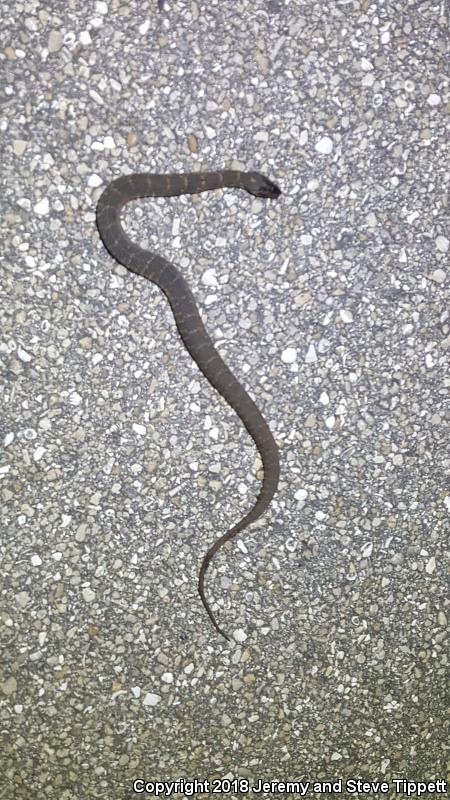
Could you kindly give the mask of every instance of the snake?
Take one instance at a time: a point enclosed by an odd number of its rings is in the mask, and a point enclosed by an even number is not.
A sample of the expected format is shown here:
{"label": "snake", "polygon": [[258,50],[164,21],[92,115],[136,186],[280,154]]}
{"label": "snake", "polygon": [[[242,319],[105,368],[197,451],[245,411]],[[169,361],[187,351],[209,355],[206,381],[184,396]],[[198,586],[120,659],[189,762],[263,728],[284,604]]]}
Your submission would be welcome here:
{"label": "snake", "polygon": [[222,169],[217,171],[166,174],[136,173],[118,177],[109,183],[99,197],[96,209],[97,228],[105,248],[114,259],[130,271],[154,283],[165,295],[171,307],[179,334],[186,349],[209,382],[235,411],[255,443],[263,465],[263,476],[260,490],[252,507],[238,522],[213,542],[203,557],[198,576],[198,591],[205,610],[218,633],[226,639],[231,639],[218,623],[205,594],[205,574],[214,556],[222,546],[257,520],[268,508],[277,489],[280,471],[278,447],[267,423],[255,403],[221,358],[204,326],[196,302],[187,282],[177,268],[163,256],[142,248],[130,239],[122,226],[120,218],[122,207],[138,198],[170,197],[228,188],[243,189],[255,197],[276,198],[281,194],[280,188],[268,178],[256,171],[247,172]]}

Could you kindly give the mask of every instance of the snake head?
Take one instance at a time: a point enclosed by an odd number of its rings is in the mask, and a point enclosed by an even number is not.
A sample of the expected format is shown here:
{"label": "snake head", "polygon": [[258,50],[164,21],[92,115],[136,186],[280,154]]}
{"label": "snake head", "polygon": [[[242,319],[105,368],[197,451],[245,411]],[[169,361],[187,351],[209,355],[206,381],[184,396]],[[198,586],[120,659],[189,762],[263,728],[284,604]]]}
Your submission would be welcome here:
{"label": "snake head", "polygon": [[256,172],[249,172],[245,174],[244,187],[248,192],[257,197],[276,198],[282,193],[279,187],[269,179],[260,173]]}

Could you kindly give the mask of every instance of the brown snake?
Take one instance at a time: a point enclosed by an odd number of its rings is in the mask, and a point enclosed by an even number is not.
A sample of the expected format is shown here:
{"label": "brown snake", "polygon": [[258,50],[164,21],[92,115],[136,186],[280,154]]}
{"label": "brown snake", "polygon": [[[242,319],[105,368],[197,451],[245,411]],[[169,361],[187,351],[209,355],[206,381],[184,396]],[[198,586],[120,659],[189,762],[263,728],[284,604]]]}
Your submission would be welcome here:
{"label": "brown snake", "polygon": [[174,265],[162,257],[139,247],[127,235],[121,226],[120,213],[124,205],[138,198],[149,197],[167,197],[231,187],[240,188],[257,197],[276,198],[282,193],[275,184],[260,173],[223,170],[214,172],[158,175],[145,173],[133,174],[115,179],[106,188],[98,200],[96,216],[100,237],[112,257],[131,271],[155,283],[165,294],[171,306],[179,333],[187,350],[210,383],[224,398],[239,416],[255,443],[262,460],[264,475],[260,492],[251,510],[238,522],[212,544],[206,553],[200,567],[198,589],[204,606],[216,630],[228,640],[227,635],[219,626],[205,596],[204,581],[206,571],[213,557],[222,545],[259,518],[268,507],[277,488],[279,476],[279,455],[277,446],[270,430],[262,415],[243,387],[233,375],[216,350],[203,324],[192,293],[186,282]]}

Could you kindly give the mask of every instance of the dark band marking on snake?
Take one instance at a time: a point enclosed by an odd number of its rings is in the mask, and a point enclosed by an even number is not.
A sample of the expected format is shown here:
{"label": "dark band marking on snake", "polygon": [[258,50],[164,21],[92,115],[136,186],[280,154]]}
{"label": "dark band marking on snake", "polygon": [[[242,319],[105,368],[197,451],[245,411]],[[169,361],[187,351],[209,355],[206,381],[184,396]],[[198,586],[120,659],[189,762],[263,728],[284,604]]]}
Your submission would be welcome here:
{"label": "dark band marking on snake", "polygon": [[222,545],[232,539],[260,517],[267,509],[277,488],[279,477],[279,455],[277,446],[268,426],[256,405],[226,365],[215,348],[203,324],[192,293],[186,282],[175,266],[161,256],[141,248],[130,239],[121,226],[120,213],[124,205],[138,198],[175,196],[231,187],[244,189],[256,197],[275,198],[282,192],[273,182],[259,173],[223,170],[214,172],[159,175],[146,173],[123,176],[112,181],[103,192],[98,202],[96,217],[100,237],[112,257],[131,271],[156,284],[165,294],[171,306],[179,333],[186,348],[209,382],[236,412],[254,441],[262,460],[264,474],[261,489],[251,510],[238,522],[212,544],[204,556],[199,573],[198,590],[204,606],[216,630],[227,639],[230,639],[218,624],[205,595],[204,586],[205,574],[212,559]]}

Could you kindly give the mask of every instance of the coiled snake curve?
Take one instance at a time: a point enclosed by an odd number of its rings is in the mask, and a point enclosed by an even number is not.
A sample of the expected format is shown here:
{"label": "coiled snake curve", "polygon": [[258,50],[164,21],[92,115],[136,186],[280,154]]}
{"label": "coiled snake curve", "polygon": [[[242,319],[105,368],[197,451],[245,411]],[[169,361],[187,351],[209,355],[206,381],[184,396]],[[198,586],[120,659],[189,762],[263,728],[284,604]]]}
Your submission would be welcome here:
{"label": "coiled snake curve", "polygon": [[260,492],[251,510],[238,522],[212,544],[204,556],[199,573],[198,590],[204,606],[216,630],[228,640],[227,634],[219,626],[205,596],[204,585],[205,574],[212,559],[221,546],[258,519],[268,507],[277,488],[279,476],[279,457],[277,445],[268,426],[260,412],[243,387],[233,375],[216,350],[203,324],[192,293],[186,282],[175,266],[161,256],[141,248],[130,239],[121,226],[120,213],[124,205],[138,198],[151,197],[166,197],[197,193],[228,187],[240,188],[257,197],[276,198],[282,193],[275,184],[260,173],[222,170],[211,172],[160,175],[145,173],[133,174],[115,179],[105,188],[98,201],[96,215],[98,229],[103,243],[113,258],[131,271],[156,284],[165,294],[171,306],[179,333],[186,348],[211,385],[219,392],[238,415],[253,439],[262,459],[264,475]]}

